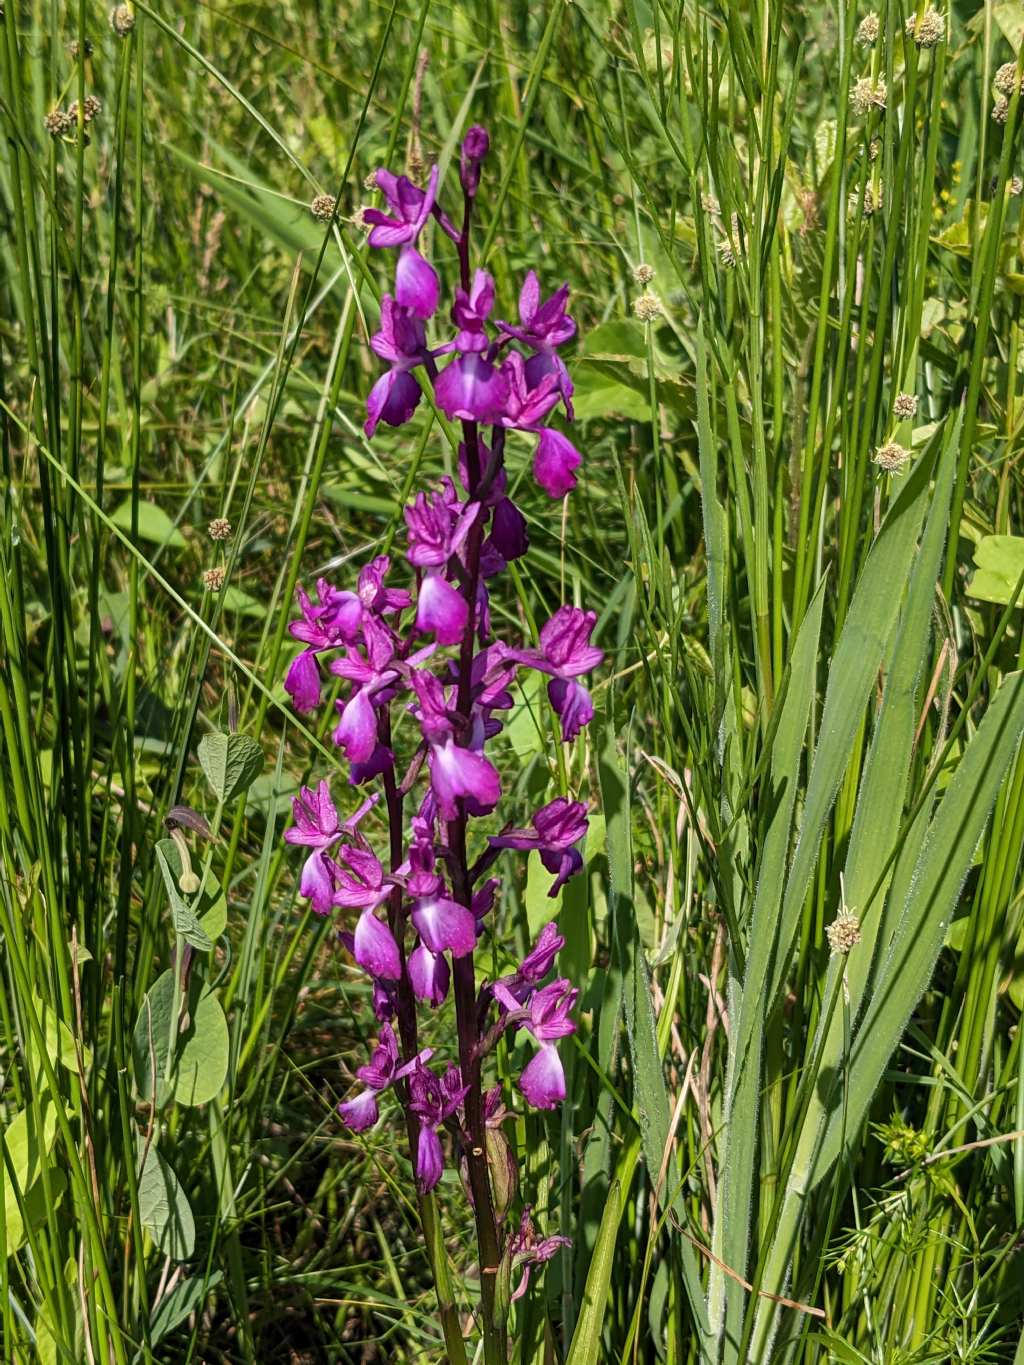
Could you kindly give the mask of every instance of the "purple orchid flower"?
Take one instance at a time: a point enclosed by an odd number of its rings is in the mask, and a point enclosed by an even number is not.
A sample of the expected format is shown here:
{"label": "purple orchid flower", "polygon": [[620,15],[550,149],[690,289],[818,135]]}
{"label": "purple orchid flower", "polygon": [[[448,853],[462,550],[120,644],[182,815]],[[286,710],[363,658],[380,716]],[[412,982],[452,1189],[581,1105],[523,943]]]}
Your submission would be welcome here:
{"label": "purple orchid flower", "polygon": [[371,337],[371,347],[380,358],[389,362],[390,367],[375,383],[367,399],[367,419],[364,425],[365,434],[372,438],[381,419],[395,428],[411,419],[421,397],[421,386],[410,371],[428,358],[423,323],[413,310],[402,306],[388,294],[381,299],[380,330]]}
{"label": "purple orchid flower", "polygon": [[530,366],[518,352],[511,352],[505,360],[500,371],[507,381],[507,396],[500,421],[503,426],[538,433],[538,440],[533,463],[534,475],[541,487],[553,498],[563,497],[576,486],[574,472],[583,461],[580,452],[562,433],[540,424],[559,400],[557,377],[553,372],[543,373],[538,380],[531,377]]}
{"label": "purple orchid flower", "polygon": [[588,824],[586,805],[560,796],[536,812],[532,820],[533,830],[507,829],[497,836],[489,836],[489,842],[493,848],[525,850],[536,849],[545,868],[557,876],[548,894],[553,898],[569,877],[581,870],[583,863],[581,854],[574,846],[586,835]]}
{"label": "purple orchid flower", "polygon": [[435,400],[438,406],[449,418],[482,423],[495,423],[500,421],[508,398],[508,381],[503,367],[498,369],[479,353],[472,352],[455,359],[440,373],[434,387]]}
{"label": "purple orchid flower", "polygon": [[562,723],[562,736],[565,741],[571,741],[593,717],[594,709],[589,693],[575,678],[599,666],[604,657],[603,651],[588,642],[596,621],[596,613],[564,604],[540,631],[540,650],[519,650],[517,657],[521,663],[550,675],[552,680],[548,685],[549,698]]}
{"label": "purple orchid flower", "polygon": [[562,1247],[571,1247],[572,1240],[562,1235],[556,1235],[546,1238],[537,1238],[531,1216],[531,1206],[527,1204],[522,1213],[519,1229],[510,1238],[504,1254],[510,1261],[512,1271],[522,1268],[522,1276],[518,1285],[509,1298],[514,1303],[526,1293],[531,1272],[534,1266],[548,1262]]}
{"label": "purple orchid flower", "polygon": [[394,1083],[408,1075],[432,1056],[432,1049],[424,1049],[409,1062],[399,1066],[399,1049],[393,1030],[385,1022],[380,1029],[378,1044],[372,1055],[370,1063],[358,1069],[356,1074],[366,1088],[348,1101],[339,1104],[338,1110],[348,1127],[357,1132],[364,1131],[375,1123],[379,1115],[377,1097]]}
{"label": "purple orchid flower", "polygon": [[459,746],[454,741],[454,727],[445,706],[443,687],[433,675],[417,674],[411,679],[418,699],[417,714],[423,735],[428,745],[428,764],[433,792],[441,818],[452,820],[458,818],[460,801],[470,814],[486,814],[493,810],[500,796],[500,778],[495,768],[483,754],[472,748]]}
{"label": "purple orchid flower", "polygon": [[337,810],[331,798],[329,786],[326,780],[321,780],[315,793],[308,787],[301,788],[299,796],[292,800],[294,826],[285,831],[285,839],[289,843],[308,847],[312,850],[304,864],[300,879],[300,895],[311,900],[314,910],[320,914],[326,914],[332,906],[332,884],[329,872],[320,855],[341,838]]}
{"label": "purple orchid flower", "polygon": [[410,1108],[420,1121],[416,1166],[417,1183],[421,1193],[426,1194],[435,1188],[443,1172],[443,1154],[439,1137],[439,1129],[456,1111],[470,1088],[463,1084],[458,1067],[450,1066],[442,1079],[421,1064],[413,1069],[409,1076]]}
{"label": "purple orchid flower", "polygon": [[320,653],[358,640],[363,616],[363,605],[357,594],[336,589],[325,578],[317,581],[317,602],[313,601],[300,585],[296,592],[301,614],[299,619],[290,623],[289,632],[293,638],[303,641],[307,646],[292,662],[286,674],[285,688],[299,712],[313,711],[321,702],[321,681],[316,656]]}
{"label": "purple orchid flower", "polygon": [[364,210],[364,220],[371,225],[369,244],[374,247],[401,247],[396,271],[395,296],[398,304],[409,309],[419,318],[426,319],[432,317],[437,307],[440,286],[436,271],[414,247],[434,208],[438,182],[438,168],[436,164],[432,169],[425,191],[416,186],[405,176],[395,176],[383,168],[376,172],[377,185],[385,194],[391,213],[372,208]]}
{"label": "purple orchid flower", "polygon": [[412,604],[412,596],[408,590],[385,587],[385,579],[390,569],[390,560],[388,556],[378,556],[362,568],[358,577],[358,595],[366,610],[382,616],[403,611]]}
{"label": "purple orchid flower", "polygon": [[494,998],[509,1012],[509,1023],[523,1026],[541,1046],[521,1073],[519,1087],[528,1103],[534,1108],[551,1109],[563,1101],[566,1093],[564,1072],[555,1041],[574,1032],[575,1024],[568,1016],[574,1006],[579,993],[567,979],[560,978],[534,992],[526,1005],[522,1007],[511,991],[499,981],[492,986]]}
{"label": "purple orchid flower", "polygon": [[536,943],[513,974],[503,978],[498,982],[507,996],[511,996],[521,1008],[543,978],[551,971],[558,953],[564,945],[565,939],[560,935],[554,921],[549,921],[541,930]]}
{"label": "purple orchid flower", "polygon": [[457,289],[452,314],[459,331],[450,348],[465,354],[485,351],[490,344],[484,327],[494,305],[495,291],[493,278],[486,270],[476,270],[470,290]]}
{"label": "purple orchid flower", "polygon": [[539,282],[534,271],[529,270],[519,296],[520,325],[516,327],[501,321],[497,325],[505,335],[514,338],[534,351],[527,364],[527,377],[530,385],[538,385],[545,376],[553,376],[570,421],[574,418],[572,406],[573,385],[567,369],[557,352],[557,348],[573,338],[576,332],[576,324],[566,311],[569,288],[565,283],[545,301],[541,303]]}
{"label": "purple orchid flower", "polygon": [[413,991],[418,999],[429,1003],[433,1009],[443,1003],[447,996],[450,982],[450,971],[447,960],[442,952],[432,952],[422,940],[414,949],[408,960],[408,972]]}

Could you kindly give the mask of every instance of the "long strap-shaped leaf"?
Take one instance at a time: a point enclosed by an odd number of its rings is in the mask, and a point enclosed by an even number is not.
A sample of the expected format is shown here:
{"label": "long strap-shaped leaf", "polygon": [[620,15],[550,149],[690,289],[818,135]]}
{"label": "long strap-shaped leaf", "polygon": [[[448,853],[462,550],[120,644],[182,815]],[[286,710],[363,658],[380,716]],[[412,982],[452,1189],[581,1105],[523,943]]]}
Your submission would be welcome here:
{"label": "long strap-shaped leaf", "polygon": [[744,1289],[737,1279],[725,1275],[724,1265],[745,1276],[749,1252],[752,1192],[755,1184],[760,1080],[765,1017],[761,993],[769,972],[774,942],[773,925],[782,895],[791,838],[791,827],[815,682],[824,591],[818,591],[798,632],[772,752],[770,795],[773,813],[764,836],[752,917],[744,990],[730,1016],[738,1022],[732,1034],[720,1163],[720,1177],[712,1248],[717,1259],[712,1261],[708,1290],[708,1316],[713,1330],[720,1330],[724,1304],[728,1303],[725,1335],[734,1339],[737,1316],[742,1316]]}
{"label": "long strap-shaped leaf", "polygon": [[[633,1079],[633,1097],[640,1127],[643,1153],[651,1183],[658,1181],[669,1140],[670,1110],[658,1042],[649,971],[639,936],[633,899],[633,866],[629,787],[626,773],[617,751],[612,696],[599,763],[600,788],[606,820],[613,941],[621,972],[625,1021]],[[692,1244],[681,1238],[681,1270],[684,1289],[701,1338],[707,1339],[708,1329],[700,1269]],[[668,1178],[661,1180],[659,1195],[663,1207],[673,1206],[676,1215],[685,1228],[690,1218],[670,1165]]]}
{"label": "long strap-shaped leaf", "polygon": [[[812,1127],[805,1125],[787,1187],[785,1201],[763,1282],[769,1290],[784,1282],[807,1198],[846,1148],[856,1140],[885,1067],[931,979],[957,899],[1001,784],[1024,733],[1024,672],[1007,675],[967,747],[937,809],[907,891],[890,950],[871,988],[861,1023],[857,1029],[845,1070],[846,1105],[840,1104],[840,1077],[835,1077],[822,1136]],[[769,1301],[761,1300],[751,1342],[752,1359],[763,1359],[774,1331],[777,1310]]]}

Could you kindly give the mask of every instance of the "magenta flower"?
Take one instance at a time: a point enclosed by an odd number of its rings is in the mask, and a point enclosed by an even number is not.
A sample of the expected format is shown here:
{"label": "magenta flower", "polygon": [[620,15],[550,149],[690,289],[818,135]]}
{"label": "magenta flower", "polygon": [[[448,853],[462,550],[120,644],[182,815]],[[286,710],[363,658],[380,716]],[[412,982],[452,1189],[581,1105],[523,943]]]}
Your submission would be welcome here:
{"label": "magenta flower", "polygon": [[565,403],[568,417],[573,420],[572,403],[573,385],[566,366],[557,353],[557,348],[573,338],[576,331],[575,321],[567,314],[568,285],[564,284],[544,302],[540,302],[540,289],[536,273],[531,270],[527,275],[519,296],[520,325],[516,327],[504,322],[497,323],[500,330],[533,350],[534,354],[527,363],[527,377],[530,385],[537,385],[547,376],[552,376]]}
{"label": "magenta flower", "polygon": [[424,1049],[412,1061],[400,1066],[398,1045],[393,1031],[387,1023],[381,1026],[378,1044],[372,1056],[370,1063],[358,1069],[357,1076],[364,1084],[366,1088],[350,1100],[339,1105],[338,1110],[346,1124],[354,1131],[364,1131],[378,1120],[377,1096],[431,1057],[432,1049]]}
{"label": "magenta flower", "polygon": [[366,435],[372,437],[380,420],[396,428],[411,419],[421,397],[421,386],[410,372],[428,357],[422,320],[410,309],[401,306],[388,294],[381,299],[380,330],[371,337],[371,347],[379,357],[389,362],[390,368],[377,380],[367,399],[367,419],[364,425]]}
{"label": "magenta flower", "polygon": [[489,345],[485,324],[493,307],[495,295],[494,281],[487,271],[476,270],[470,290],[457,289],[452,312],[453,319],[460,330],[450,348],[465,354],[485,351]]}
{"label": "magenta flower", "polygon": [[351,845],[342,845],[338,850],[336,856],[327,858],[333,881],[332,903],[336,906],[350,908],[370,909],[382,903],[390,892],[384,884],[382,867],[376,856],[370,849]]}
{"label": "magenta flower", "polygon": [[588,824],[586,805],[559,797],[537,811],[532,820],[533,830],[507,829],[497,836],[490,836],[489,841],[493,848],[525,850],[536,849],[545,868],[557,876],[548,894],[553,898],[563,884],[583,867],[582,856],[574,846],[586,835]]}
{"label": "magenta flower", "polygon": [[378,556],[362,568],[358,577],[358,595],[366,610],[383,616],[401,611],[411,606],[412,598],[409,590],[386,588],[385,579],[390,569],[390,560],[388,556]]}
{"label": "magenta flower", "polygon": [[520,1076],[519,1087],[530,1106],[542,1109],[555,1108],[566,1095],[564,1072],[555,1041],[574,1032],[575,1024],[568,1016],[574,1006],[579,993],[566,979],[560,978],[534,992],[524,1007],[506,986],[497,981],[492,988],[493,997],[509,1011],[509,1024],[523,1026],[541,1045]]}
{"label": "magenta flower", "polygon": [[331,909],[333,887],[329,869],[320,855],[341,837],[337,811],[331,798],[328,783],[322,779],[315,793],[309,787],[302,787],[299,796],[292,800],[294,826],[285,831],[285,838],[288,843],[309,847],[311,851],[303,867],[300,879],[300,894],[311,901],[314,910],[323,916]]}
{"label": "magenta flower", "polygon": [[550,675],[552,679],[548,686],[549,699],[561,719],[563,740],[570,741],[592,718],[595,711],[588,691],[574,679],[600,665],[604,656],[603,651],[589,643],[597,614],[564,604],[540,631],[540,650],[520,650],[517,655],[520,662]]}
{"label": "magenta flower", "polygon": [[426,190],[420,189],[404,176],[397,177],[383,169],[377,170],[376,179],[387,200],[390,214],[371,208],[364,210],[364,221],[372,225],[368,243],[374,247],[400,247],[395,286],[395,297],[398,304],[411,310],[418,318],[428,319],[436,312],[439,294],[439,280],[435,270],[416,249],[415,245],[433,210],[437,191],[438,167],[433,166]]}
{"label": "magenta flower", "polygon": [[321,697],[321,680],[316,658],[317,654],[353,642],[358,638],[362,623],[363,605],[357,594],[335,589],[325,578],[317,581],[317,603],[313,602],[301,585],[296,592],[302,616],[289,624],[289,634],[308,645],[290,664],[285,681],[285,688],[299,712],[310,712],[319,705]]}
{"label": "magenta flower", "polygon": [[458,1068],[451,1065],[441,1079],[420,1063],[412,1071],[409,1078],[410,1108],[420,1121],[416,1166],[417,1183],[421,1193],[429,1193],[438,1183],[443,1172],[443,1156],[438,1132],[443,1123],[453,1116],[470,1088],[463,1083]]}
{"label": "magenta flower", "polygon": [[426,190],[414,185],[405,175],[397,176],[383,168],[378,169],[375,177],[377,185],[383,192],[391,212],[387,214],[377,209],[369,208],[364,210],[364,221],[370,224],[369,244],[374,247],[395,247],[415,244],[430,217],[435,202],[438,184],[439,168],[435,165],[431,170]]}
{"label": "magenta flower", "polygon": [[512,1303],[521,1298],[527,1291],[530,1274],[534,1266],[547,1262],[563,1247],[572,1246],[571,1239],[561,1235],[554,1235],[544,1239],[537,1238],[531,1217],[531,1206],[527,1205],[523,1211],[518,1231],[511,1237],[504,1253],[509,1260],[513,1271],[522,1268],[523,1273],[518,1285],[510,1296]]}
{"label": "magenta flower", "polygon": [[414,949],[408,960],[408,972],[413,991],[418,999],[429,1003],[433,1009],[443,1003],[447,996],[450,982],[450,971],[447,960],[441,952],[432,952],[422,940]]}
{"label": "magenta flower", "polygon": [[552,428],[544,428],[540,434],[533,461],[533,471],[536,481],[551,498],[557,499],[565,496],[575,488],[577,482],[574,471],[580,466],[582,459],[579,451],[563,434]]}
{"label": "magenta flower", "polygon": [[500,422],[508,397],[508,381],[503,367],[498,369],[478,353],[472,352],[452,361],[439,375],[434,388],[435,399],[439,407],[449,418],[484,423]]}

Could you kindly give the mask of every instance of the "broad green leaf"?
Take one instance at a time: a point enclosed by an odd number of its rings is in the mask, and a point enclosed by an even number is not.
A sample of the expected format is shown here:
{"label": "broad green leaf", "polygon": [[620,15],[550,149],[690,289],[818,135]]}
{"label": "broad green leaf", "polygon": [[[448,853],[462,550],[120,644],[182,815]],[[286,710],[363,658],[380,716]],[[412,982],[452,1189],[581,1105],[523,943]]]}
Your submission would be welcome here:
{"label": "broad green leaf", "polygon": [[179,889],[178,880],[181,874],[180,861],[175,875],[168,859],[179,852],[173,840],[162,839],[156,844],[156,856],[171,906],[173,923],[176,934],[200,951],[212,951],[213,942],[202,926],[195,910],[184,899]]}
{"label": "broad green leaf", "polygon": [[224,612],[232,612],[258,619],[266,617],[266,604],[235,585],[229,585],[221,594],[221,600]]}
{"label": "broad green leaf", "polygon": [[[78,1072],[78,1062],[74,1035],[68,1027],[44,1001],[38,1000],[35,1004],[46,1041],[47,1052],[52,1062],[74,1073]],[[83,1065],[87,1070],[92,1062],[92,1053],[83,1043],[81,1047]]]}
{"label": "broad green leaf", "polygon": [[[138,538],[157,545],[180,549],[185,548],[186,542],[185,537],[175,525],[169,515],[157,504],[148,502],[140,502],[138,508]],[[130,498],[123,501],[111,515],[111,520],[121,529],[130,532],[132,525],[132,504]]]}
{"label": "broad green leaf", "polygon": [[227,1077],[229,1057],[228,1029],[223,1010],[215,993],[201,990],[200,983],[193,977],[189,1000],[186,1027],[177,1031],[174,1071],[168,1080],[167,1066],[174,999],[174,975],[170,968],[158,978],[145,997],[136,1023],[132,1046],[136,1091],[143,1100],[150,1101],[155,1093],[157,1107],[161,1107],[171,1099],[187,1105],[205,1104],[220,1092]]}
{"label": "broad green leaf", "polygon": [[193,1254],[195,1243],[195,1226],[190,1204],[173,1170],[152,1144],[146,1154],[138,1185],[139,1206],[141,1220],[160,1252],[176,1261],[185,1261]]}
{"label": "broad green leaf", "polygon": [[[201,930],[211,941],[216,941],[225,930],[227,921],[227,900],[223,889],[210,868],[206,869],[200,890],[191,904]],[[182,868],[178,846],[173,839],[159,840],[158,848],[162,851],[168,869],[176,885],[181,877]]]}
{"label": "broad green leaf", "polygon": [[[1011,599],[1024,568],[1024,536],[990,535],[982,538],[976,545],[973,556],[976,569],[967,588],[969,595],[977,599],[1002,605],[1006,605]],[[1021,608],[1022,599],[1018,598],[1016,605]]]}
{"label": "broad green leaf", "polygon": [[204,772],[218,800],[227,802],[244,792],[260,774],[264,765],[264,754],[259,743],[248,735],[217,733],[205,735],[198,745],[198,757]]}
{"label": "broad green leaf", "polygon": [[649,398],[636,388],[610,377],[594,369],[579,364],[575,369],[573,403],[577,420],[585,421],[615,417],[642,422],[650,421],[651,411]]}
{"label": "broad green leaf", "polygon": [[[7,1156],[0,1152],[0,1187],[3,1193],[6,1223],[6,1253],[9,1257],[23,1244],[26,1235],[24,1222],[15,1187],[21,1192],[30,1226],[39,1226],[45,1219],[47,1206],[45,1189],[41,1177],[43,1161],[49,1159],[56,1131],[56,1113],[52,1099],[47,1095],[40,1102],[42,1132],[38,1131],[31,1109],[20,1110],[4,1128],[0,1140]],[[51,1164],[48,1174],[51,1193],[55,1199],[66,1187],[66,1177],[59,1168]],[[12,1183],[8,1162],[15,1175]]]}
{"label": "broad green leaf", "polygon": [[150,1341],[155,1345],[195,1310],[199,1307],[208,1293],[218,1285],[222,1278],[222,1272],[216,1270],[208,1277],[197,1275],[181,1281],[161,1299],[153,1313],[150,1324]]}

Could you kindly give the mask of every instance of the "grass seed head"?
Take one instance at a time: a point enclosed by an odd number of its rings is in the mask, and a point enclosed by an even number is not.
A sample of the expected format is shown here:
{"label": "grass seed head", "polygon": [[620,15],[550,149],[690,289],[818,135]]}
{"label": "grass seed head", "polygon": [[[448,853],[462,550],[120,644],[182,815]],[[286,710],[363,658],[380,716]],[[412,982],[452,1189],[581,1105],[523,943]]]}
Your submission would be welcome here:
{"label": "grass seed head", "polygon": [[118,4],[110,11],[109,20],[111,28],[119,38],[124,39],[130,35],[135,25],[135,15],[128,4]]}
{"label": "grass seed head", "polygon": [[632,272],[634,281],[643,288],[652,281],[655,275],[653,267],[646,263],[642,262],[636,265]]}
{"label": "grass seed head", "polygon": [[59,109],[53,109],[45,116],[43,121],[45,130],[51,137],[56,138],[64,136],[71,128],[72,120],[66,111]]}
{"label": "grass seed head", "polygon": [[847,955],[861,940],[860,925],[857,916],[844,909],[826,929],[826,935],[831,952],[835,955]]}
{"label": "grass seed head", "polygon": [[993,104],[991,116],[993,120],[999,124],[1004,124],[1007,122],[1009,109],[1009,100],[1003,95],[999,95]]}
{"label": "grass seed head", "polygon": [[855,40],[858,45],[864,47],[872,47],[877,41],[880,31],[880,22],[877,13],[872,12],[866,15],[862,20],[857,30]]}
{"label": "grass seed head", "polygon": [[321,222],[330,222],[334,215],[336,204],[336,198],[329,194],[317,194],[310,204],[310,210],[314,218]]}
{"label": "grass seed head", "polygon": [[1019,79],[1023,90],[1024,88],[1024,78],[1018,78],[1016,62],[1012,61],[1003,64],[998,69],[994,78],[994,87],[1000,94],[1008,97],[1013,94],[1015,86]]}
{"label": "grass seed head", "polygon": [[907,37],[915,42],[919,48],[932,48],[944,40],[946,27],[943,15],[933,7],[929,7],[918,20],[915,15],[911,15],[906,22],[905,31]]}
{"label": "grass seed head", "polygon": [[215,566],[204,571],[202,575],[202,581],[205,588],[212,593],[219,592],[223,586],[225,579],[225,569],[219,566]]}
{"label": "grass seed head", "polygon": [[891,440],[877,449],[873,458],[873,462],[886,472],[895,474],[901,472],[911,458],[911,453],[908,449],[897,442]]}
{"label": "grass seed head", "polygon": [[208,526],[208,533],[210,538],[215,541],[225,541],[230,538],[232,532],[232,528],[228,519],[223,517],[218,517],[211,521]]}
{"label": "grass seed head", "polygon": [[655,321],[661,314],[663,310],[663,305],[658,295],[651,290],[646,290],[633,301],[633,311],[639,321],[646,323]]}
{"label": "grass seed head", "polygon": [[893,406],[894,415],[900,419],[912,418],[917,414],[918,400],[916,396],[912,394],[901,392],[896,396]]}
{"label": "grass seed head", "polygon": [[862,117],[868,114],[873,108],[882,109],[886,108],[886,90],[884,86],[877,84],[872,77],[861,77],[855,82],[850,94],[851,107],[856,115]]}

